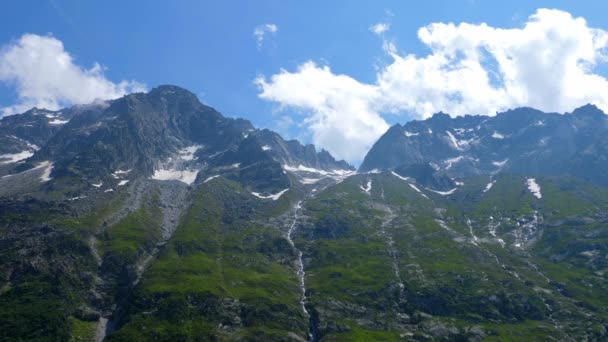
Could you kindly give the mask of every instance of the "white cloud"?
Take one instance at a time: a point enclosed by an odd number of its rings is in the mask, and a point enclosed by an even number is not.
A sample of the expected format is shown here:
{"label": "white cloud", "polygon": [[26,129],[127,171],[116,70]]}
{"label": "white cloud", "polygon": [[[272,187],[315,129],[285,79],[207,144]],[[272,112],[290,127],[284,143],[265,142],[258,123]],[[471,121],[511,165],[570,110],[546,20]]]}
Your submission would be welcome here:
{"label": "white cloud", "polygon": [[366,151],[389,126],[372,107],[373,99],[378,97],[377,87],[360,83],[349,76],[333,74],[328,66],[319,66],[312,62],[307,62],[299,67],[296,72],[291,73],[284,70],[267,80],[263,77],[258,77],[255,82],[262,91],[259,96],[264,99],[280,103],[287,107],[299,108],[309,111],[304,123],[311,130],[313,140],[318,146],[325,147],[336,156],[350,160],[356,160],[360,158],[361,151]]}
{"label": "white cloud", "polygon": [[294,72],[283,71],[267,79],[260,77],[255,81],[261,89],[260,98],[277,102],[283,106],[299,108],[307,117],[305,122],[312,134],[314,143],[351,162],[360,162],[370,145],[383,133],[387,126],[381,115],[385,113],[404,113],[410,118],[425,118],[440,110],[454,115],[473,114],[490,114],[521,106],[531,106],[545,111],[566,112],[587,103],[593,103],[608,112],[608,79],[595,71],[595,66],[607,62],[608,31],[589,27],[584,19],[559,10],[539,9],[519,28],[497,28],[484,24],[433,23],[419,29],[418,38],[431,52],[426,55],[401,54],[391,41],[383,41],[383,47],[393,60],[379,69],[374,83],[368,84],[360,82],[346,75],[334,75],[328,67],[306,62]]}
{"label": "white cloud", "polygon": [[65,50],[62,42],[51,36],[41,36],[33,34],[25,34],[18,40],[4,46],[0,50],[0,81],[16,87],[18,101],[14,105],[0,109],[0,114],[5,115],[22,112],[35,106],[40,108],[57,109],[67,105],[74,104],[90,103],[97,99],[110,99],[117,98],[131,92],[146,90],[144,85],[134,81],[122,81],[117,84],[110,81],[103,76],[103,67],[96,63],[91,69],[85,69],[75,64],[71,55]]}
{"label": "white cloud", "polygon": [[260,25],[255,28],[253,34],[256,40],[256,42],[259,49],[262,45],[266,35],[267,34],[269,33],[274,34],[278,31],[278,26],[275,24],[262,24],[264,25]]}
{"label": "white cloud", "polygon": [[380,35],[390,29],[390,24],[386,23],[378,23],[374,25],[372,25],[369,29],[370,31],[378,35]]}

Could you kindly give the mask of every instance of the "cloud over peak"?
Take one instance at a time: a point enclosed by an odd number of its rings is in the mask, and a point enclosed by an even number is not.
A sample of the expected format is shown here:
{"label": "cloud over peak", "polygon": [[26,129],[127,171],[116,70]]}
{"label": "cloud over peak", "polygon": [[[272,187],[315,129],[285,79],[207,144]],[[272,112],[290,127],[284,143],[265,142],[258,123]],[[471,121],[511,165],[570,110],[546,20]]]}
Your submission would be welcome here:
{"label": "cloud over peak", "polygon": [[[431,52],[426,55],[401,54],[392,42],[383,40],[383,48],[392,60],[378,70],[375,83],[361,83],[347,75],[335,75],[328,67],[306,62],[293,72],[283,70],[267,79],[260,77],[256,81],[261,91],[259,95],[262,99],[277,102],[281,108],[297,108],[306,118],[304,122],[315,143],[339,157],[355,163],[362,159],[368,148],[388,127],[382,116],[387,113],[404,114],[410,119],[425,118],[436,112],[443,111],[454,115],[475,114],[493,114],[513,107],[528,106],[546,111],[565,112],[587,103],[593,103],[608,112],[608,79],[594,71],[597,66],[606,62],[606,49],[608,45],[608,31],[589,27],[584,18],[576,18],[567,12],[551,9],[538,9],[520,28],[497,28],[486,24],[454,23],[433,23],[418,29],[418,38]],[[376,24],[369,29],[380,36],[389,28]]]}
{"label": "cloud over peak", "polygon": [[32,34],[25,34],[18,40],[4,46],[0,49],[0,81],[15,87],[18,98],[18,102],[6,108],[0,108],[0,115],[7,115],[22,112],[32,107],[55,109],[74,104],[90,103],[97,99],[111,99],[120,97],[128,93],[146,90],[144,85],[135,81],[122,81],[116,84],[104,77],[102,66],[96,63],[89,69],[83,68],[75,63],[71,55],[65,50],[62,42],[51,36],[43,36]]}

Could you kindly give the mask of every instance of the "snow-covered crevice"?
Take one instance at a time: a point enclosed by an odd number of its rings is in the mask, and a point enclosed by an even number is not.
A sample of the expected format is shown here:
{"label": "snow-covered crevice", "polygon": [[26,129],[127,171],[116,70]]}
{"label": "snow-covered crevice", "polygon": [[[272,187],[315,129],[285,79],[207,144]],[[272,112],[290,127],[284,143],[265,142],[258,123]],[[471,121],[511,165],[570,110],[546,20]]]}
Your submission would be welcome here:
{"label": "snow-covered crevice", "polygon": [[427,188],[427,190],[434,192],[443,196],[445,196],[453,194],[458,188],[457,187],[447,191],[440,191]]}
{"label": "snow-covered crevice", "polygon": [[393,171],[391,171],[391,174],[396,177],[404,181],[409,181],[411,180],[410,177],[405,177],[400,175]]}
{"label": "snow-covered crevice", "polygon": [[532,195],[538,199],[542,199],[541,188],[537,183],[535,178],[529,178],[526,180],[528,189],[532,194]]}
{"label": "snow-covered crevice", "polygon": [[431,199],[423,193],[417,186],[411,183],[408,183],[409,186],[417,192],[424,197],[428,199]]}
{"label": "snow-covered crevice", "polygon": [[372,184],[372,180],[370,179],[369,178],[365,187],[361,185],[359,186],[361,190],[362,190],[368,194],[369,195],[371,194]]}
{"label": "snow-covered crevice", "polygon": [[259,198],[264,199],[270,199],[274,201],[278,200],[283,194],[289,190],[289,188],[287,188],[275,194],[267,195],[263,195],[257,192],[251,192],[252,195]]}
{"label": "snow-covered crevice", "polygon": [[462,148],[458,141],[453,135],[451,132],[447,131],[446,132],[447,136],[453,148],[457,150],[462,150]]}
{"label": "snow-covered crevice", "polygon": [[407,131],[404,131],[404,135],[409,138],[410,137],[414,136],[418,136],[419,134],[420,133],[415,133]]}
{"label": "snow-covered crevice", "polygon": [[451,168],[454,164],[464,160],[464,158],[463,156],[459,156],[457,157],[448,159],[442,162],[445,164],[445,169],[447,170]]}

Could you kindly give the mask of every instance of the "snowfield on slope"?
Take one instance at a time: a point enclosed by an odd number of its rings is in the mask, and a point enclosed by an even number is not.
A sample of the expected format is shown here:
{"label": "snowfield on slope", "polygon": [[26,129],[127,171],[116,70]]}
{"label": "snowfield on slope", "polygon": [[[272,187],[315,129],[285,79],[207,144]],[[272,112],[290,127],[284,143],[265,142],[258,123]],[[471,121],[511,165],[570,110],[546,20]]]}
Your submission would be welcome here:
{"label": "snowfield on slope", "polygon": [[198,171],[183,170],[167,169],[160,169],[155,171],[155,172],[151,178],[157,180],[176,180],[184,183],[190,185],[195,181],[197,174],[198,176]]}
{"label": "snowfield on slope", "polygon": [[542,199],[541,188],[537,183],[535,178],[528,178],[527,181],[527,185],[528,189],[532,194],[534,196],[538,199]]}

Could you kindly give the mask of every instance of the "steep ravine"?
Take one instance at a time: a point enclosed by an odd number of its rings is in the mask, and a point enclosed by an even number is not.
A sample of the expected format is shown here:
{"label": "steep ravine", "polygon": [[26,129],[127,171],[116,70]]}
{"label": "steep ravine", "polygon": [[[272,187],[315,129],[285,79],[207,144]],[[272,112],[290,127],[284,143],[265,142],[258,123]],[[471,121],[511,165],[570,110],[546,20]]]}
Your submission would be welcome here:
{"label": "steep ravine", "polygon": [[[158,190],[160,209],[162,213],[161,234],[160,239],[152,249],[146,251],[142,251],[134,264],[129,266],[133,270],[128,289],[122,289],[128,294],[118,302],[108,294],[102,292],[101,296],[105,297],[104,301],[105,313],[100,316],[95,336],[95,342],[101,342],[121,325],[133,290],[137,285],[147,269],[166,243],[170,240],[178,225],[181,216],[188,206],[188,186],[178,181],[165,181],[159,182],[142,181],[136,183],[131,189],[131,193],[123,208],[106,219],[104,226],[100,228],[100,231],[117,223],[131,212],[141,208],[143,201],[143,194]],[[92,236],[91,241],[92,252],[101,267],[103,261],[98,252],[97,239]],[[110,282],[99,274],[98,279],[98,286],[102,288]]]}

